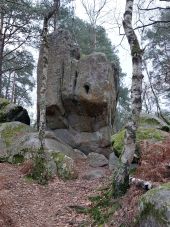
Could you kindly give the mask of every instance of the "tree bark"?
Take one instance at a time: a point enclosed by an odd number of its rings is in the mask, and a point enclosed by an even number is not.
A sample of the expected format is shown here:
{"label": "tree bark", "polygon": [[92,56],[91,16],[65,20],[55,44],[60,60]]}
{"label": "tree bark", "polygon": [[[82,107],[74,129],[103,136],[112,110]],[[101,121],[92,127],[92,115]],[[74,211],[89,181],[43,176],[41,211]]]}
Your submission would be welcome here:
{"label": "tree bark", "polygon": [[43,65],[41,82],[40,91],[40,96],[39,111],[40,115],[39,126],[39,138],[41,146],[41,149],[44,150],[45,144],[45,138],[46,120],[46,99],[47,81],[48,62],[48,36],[48,23],[50,19],[55,13],[58,9],[60,1],[58,0],[54,0],[54,3],[52,8],[44,18],[43,28],[42,35],[43,56]]}
{"label": "tree bark", "polygon": [[[143,51],[140,48],[140,46],[136,35],[133,29],[132,24],[132,20],[133,8],[134,0],[126,0],[126,4],[123,22],[123,25],[126,37],[127,37],[131,52],[132,64],[133,71],[132,74],[131,98],[132,102],[131,107],[131,116],[126,127],[126,131],[124,141],[124,147],[121,158],[121,164],[114,174],[114,181],[115,181],[113,190],[121,190],[124,185],[126,189],[127,187],[127,180],[129,176],[129,166],[131,163],[133,159],[136,149],[136,132],[138,127],[138,123],[142,106],[142,81],[143,77],[142,70],[142,55]],[[121,195],[121,192],[115,192],[117,191],[113,192],[117,195]],[[125,192],[125,188],[122,192],[123,193]]]}
{"label": "tree bark", "polygon": [[13,75],[14,73],[13,78],[12,86],[12,90],[11,93],[12,91],[11,98],[11,102],[15,104],[16,102],[16,97],[15,99],[16,95],[16,75],[14,71]]}
{"label": "tree bark", "polygon": [[39,137],[41,145],[41,148],[44,148],[45,144],[45,137],[46,119],[46,95],[47,79],[48,61],[48,42],[47,38],[48,30],[47,25],[48,27],[48,21],[45,17],[44,22],[44,26],[42,36],[43,54],[43,69],[41,81],[40,92],[40,114],[39,131]]}
{"label": "tree bark", "polygon": [[2,95],[2,77],[3,71],[2,73],[3,56],[4,44],[3,29],[3,18],[4,20],[3,15],[2,9],[3,11],[1,4],[0,6],[0,98]]}

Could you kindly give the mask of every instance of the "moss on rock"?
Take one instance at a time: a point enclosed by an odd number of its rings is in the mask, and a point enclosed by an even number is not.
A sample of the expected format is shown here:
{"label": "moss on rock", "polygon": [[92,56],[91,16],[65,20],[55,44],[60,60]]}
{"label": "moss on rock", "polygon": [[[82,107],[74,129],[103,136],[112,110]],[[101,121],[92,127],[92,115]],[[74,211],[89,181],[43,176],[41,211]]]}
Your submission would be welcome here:
{"label": "moss on rock", "polygon": [[115,134],[111,137],[112,144],[115,154],[119,157],[123,149],[124,138],[125,134],[125,129],[122,130]]}
{"label": "moss on rock", "polygon": [[[160,141],[164,139],[165,139],[165,137],[164,133],[160,130],[153,128],[145,128],[139,127],[137,133],[137,143],[141,142],[143,140],[147,140]],[[115,153],[118,157],[121,155],[123,148],[124,139],[125,133],[125,129],[124,129],[113,135],[111,139],[113,148]]]}
{"label": "moss on rock", "polygon": [[52,153],[52,157],[56,164],[57,171],[57,175],[62,179],[64,180],[68,180],[77,178],[77,175],[74,168],[74,162],[71,158],[60,152],[54,152],[56,153]]}
{"label": "moss on rock", "polygon": [[140,142],[142,140],[149,140],[160,141],[164,139],[165,138],[162,133],[161,130],[160,130],[153,128],[149,128],[143,129],[145,128],[139,128],[137,132],[137,141]]}
{"label": "moss on rock", "polygon": [[170,209],[170,183],[166,183],[157,188],[153,189],[149,191],[141,197],[139,205],[140,210],[140,214],[137,221],[136,226],[151,226],[151,223],[155,225],[152,225],[156,227],[162,226],[160,227],[166,227],[170,226],[170,215],[169,217]]}
{"label": "moss on rock", "polygon": [[13,156],[12,159],[12,164],[19,164],[24,162],[24,156],[21,154],[17,154]]}
{"label": "moss on rock", "polygon": [[35,157],[33,159],[33,168],[31,172],[28,176],[29,177],[30,177],[34,180],[35,180],[40,184],[47,184],[49,179],[51,178],[51,173],[48,167],[47,166],[47,160],[45,156],[45,151],[43,149],[39,148],[36,153]]}
{"label": "moss on rock", "polygon": [[146,126],[149,127],[147,126],[151,127],[160,125],[160,124],[157,120],[153,118],[141,117],[139,122],[140,126]]}
{"label": "moss on rock", "polygon": [[32,131],[32,129],[28,126],[22,123],[18,122],[9,122],[5,123],[2,123],[0,129],[0,133],[1,137],[8,148],[11,145],[15,137],[22,133]]}

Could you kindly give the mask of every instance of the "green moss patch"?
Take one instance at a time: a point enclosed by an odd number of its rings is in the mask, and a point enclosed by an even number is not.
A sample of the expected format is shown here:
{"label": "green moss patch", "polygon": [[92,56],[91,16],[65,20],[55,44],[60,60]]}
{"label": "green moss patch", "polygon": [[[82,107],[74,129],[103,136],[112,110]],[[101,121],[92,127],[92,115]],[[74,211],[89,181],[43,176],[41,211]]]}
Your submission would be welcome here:
{"label": "green moss patch", "polygon": [[36,154],[34,159],[33,160],[33,164],[34,162],[33,168],[31,174],[30,174],[26,177],[32,178],[32,179],[37,181],[40,184],[47,184],[49,179],[51,178],[51,174],[48,168],[47,169],[47,164],[44,151],[40,148],[39,150],[38,148],[37,154]]}
{"label": "green moss patch", "polygon": [[155,220],[158,225],[163,226],[169,226],[170,223],[168,219],[168,212],[170,205],[170,199],[169,195],[170,191],[170,183],[166,183],[157,188],[153,189],[149,191],[141,197],[140,202],[140,208],[141,212],[137,220],[137,225],[142,222],[151,218]]}
{"label": "green moss patch", "polygon": [[122,130],[116,134],[111,137],[112,145],[116,155],[119,157],[123,149],[124,138],[125,134],[125,129]]}
{"label": "green moss patch", "polygon": [[139,128],[137,132],[137,142],[140,142],[142,140],[149,140],[160,141],[164,139],[165,137],[163,136],[161,131],[157,129],[152,128],[148,128],[144,129],[143,128]]}
{"label": "green moss patch", "polygon": [[[162,130],[160,130],[153,128],[142,128],[140,127],[137,132],[137,143],[138,143],[143,140],[150,140],[157,141],[161,141],[166,138],[165,137],[161,131]],[[125,133],[125,129],[122,130],[116,134],[112,136],[111,141],[112,141],[112,145],[116,155],[119,157],[121,155],[123,148],[124,139]]]}
{"label": "green moss patch", "polygon": [[15,122],[7,122],[9,123],[5,123],[1,124],[1,126],[0,130],[1,136],[7,147],[9,147],[12,143],[14,138],[23,132],[27,132],[31,130],[30,129],[29,126],[26,125],[21,123]]}
{"label": "green moss patch", "polygon": [[77,177],[73,169],[72,162],[71,164],[72,160],[72,159],[68,157],[64,154],[60,152],[54,152],[56,153],[52,153],[52,157],[55,162],[57,170],[57,173],[60,178],[64,180],[68,180],[75,179]]}
{"label": "green moss patch", "polygon": [[161,124],[156,120],[157,119],[152,118],[141,117],[139,122],[140,126],[149,126],[147,127],[152,126],[157,126]]}
{"label": "green moss patch", "polygon": [[19,164],[24,162],[24,156],[20,154],[17,154],[13,156],[12,161],[13,164]]}

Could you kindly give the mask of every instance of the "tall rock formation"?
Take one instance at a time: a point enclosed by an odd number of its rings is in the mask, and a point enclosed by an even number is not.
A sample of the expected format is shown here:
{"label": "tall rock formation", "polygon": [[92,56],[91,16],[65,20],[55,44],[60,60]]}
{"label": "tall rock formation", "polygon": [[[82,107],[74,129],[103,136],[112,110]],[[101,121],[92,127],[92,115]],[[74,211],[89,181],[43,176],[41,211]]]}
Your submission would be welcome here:
{"label": "tall rock formation", "polygon": [[[53,33],[49,37],[49,66],[48,71],[47,94],[46,107],[47,125],[48,129],[54,130],[56,135],[62,140],[73,147],[81,150],[86,154],[93,152],[103,153],[104,155],[108,156],[111,150],[110,147],[110,135],[115,115],[117,90],[116,83],[117,79],[114,67],[107,59],[105,55],[101,53],[93,53],[87,56],[80,57],[79,50],[72,40],[70,35],[67,31],[59,29],[59,30]],[[42,69],[42,50],[41,48],[38,66],[38,84],[37,101],[38,113],[39,111],[39,89],[41,81]]]}

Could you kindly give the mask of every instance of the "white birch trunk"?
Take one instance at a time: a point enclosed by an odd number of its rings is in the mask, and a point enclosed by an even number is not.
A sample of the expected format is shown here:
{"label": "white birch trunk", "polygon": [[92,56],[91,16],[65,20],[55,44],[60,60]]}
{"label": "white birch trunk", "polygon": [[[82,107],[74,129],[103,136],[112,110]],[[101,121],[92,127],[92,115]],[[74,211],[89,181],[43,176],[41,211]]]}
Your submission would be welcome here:
{"label": "white birch trunk", "polygon": [[[45,138],[46,120],[46,95],[47,83],[47,79],[48,61],[48,45],[47,34],[48,36],[47,22],[45,27],[44,25],[42,37],[43,51],[43,66],[41,82],[40,91],[40,105],[39,103],[40,111],[39,129],[39,139],[41,144],[41,148],[43,149],[45,145]],[[43,20],[45,21],[45,19]],[[45,22],[44,23],[45,26]]]}
{"label": "white birch trunk", "polygon": [[132,66],[133,70],[132,75],[131,98],[132,102],[131,109],[131,117],[126,127],[126,131],[124,141],[124,147],[121,158],[121,162],[114,174],[113,185],[113,193],[115,197],[120,196],[125,193],[129,184],[129,166],[133,159],[136,149],[136,132],[138,127],[138,123],[142,106],[142,81],[143,77],[142,70],[142,51],[139,44],[137,37],[133,29],[132,24],[132,20],[133,8],[134,0],[126,0],[126,4],[123,23],[124,30],[130,46],[132,61]]}
{"label": "white birch trunk", "polygon": [[41,149],[44,150],[45,144],[45,138],[46,120],[46,99],[47,81],[48,62],[48,36],[48,23],[51,18],[56,12],[58,13],[59,8],[60,4],[60,0],[54,0],[54,3],[52,8],[44,18],[44,21],[42,35],[43,54],[43,66],[41,82],[40,89],[40,101],[39,106],[40,110],[39,111],[40,115],[39,122],[39,138],[41,145]]}
{"label": "white birch trunk", "polygon": [[0,3],[0,97],[2,94],[2,62],[3,58],[4,44],[3,28],[3,21],[4,19],[2,6]]}
{"label": "white birch trunk", "polygon": [[127,37],[130,46],[132,61],[132,66],[133,70],[132,75],[131,99],[132,100],[131,113],[131,117],[126,127],[126,131],[124,145],[124,149],[121,157],[121,161],[125,164],[126,164],[130,165],[133,159],[136,148],[136,131],[138,127],[138,125],[140,114],[142,107],[142,82],[143,78],[142,69],[142,51],[139,44],[137,37],[134,31],[132,26],[132,22],[133,6],[134,0],[126,0],[126,6],[124,16],[123,25],[126,37]]}

